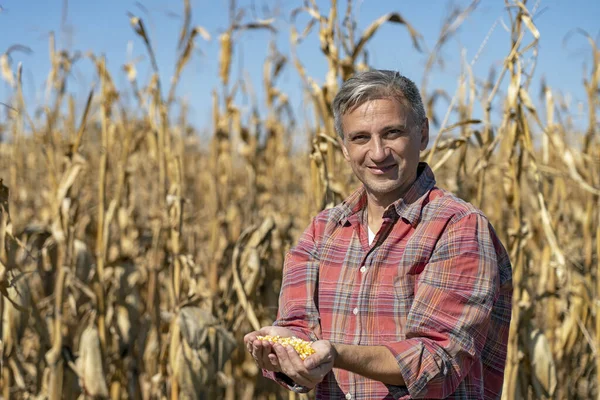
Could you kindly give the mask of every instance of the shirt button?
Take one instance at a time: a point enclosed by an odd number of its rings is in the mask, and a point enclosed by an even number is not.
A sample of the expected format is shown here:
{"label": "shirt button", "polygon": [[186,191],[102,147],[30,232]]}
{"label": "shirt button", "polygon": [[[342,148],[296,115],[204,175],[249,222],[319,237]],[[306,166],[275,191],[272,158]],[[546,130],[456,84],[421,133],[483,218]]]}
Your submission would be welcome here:
{"label": "shirt button", "polygon": [[355,315],[357,315],[359,310],[357,309],[359,308],[354,308],[353,313]]}
{"label": "shirt button", "polygon": [[363,265],[360,269],[360,272],[363,273],[366,271],[366,267],[364,266]]}
{"label": "shirt button", "polygon": [[348,400],[352,399],[352,395],[349,393],[348,392],[345,396],[346,399]]}

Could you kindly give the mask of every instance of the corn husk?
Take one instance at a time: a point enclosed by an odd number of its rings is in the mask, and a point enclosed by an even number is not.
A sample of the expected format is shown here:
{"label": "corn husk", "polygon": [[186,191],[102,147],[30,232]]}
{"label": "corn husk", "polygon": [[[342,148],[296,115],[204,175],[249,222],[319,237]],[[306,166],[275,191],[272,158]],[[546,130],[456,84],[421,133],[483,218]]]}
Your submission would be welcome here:
{"label": "corn husk", "polygon": [[83,389],[85,393],[91,396],[99,398],[108,398],[108,389],[106,381],[106,374],[103,368],[104,362],[100,346],[100,340],[97,328],[94,326],[89,326],[82,333],[79,344],[79,357],[77,360],[77,368],[80,379],[80,385]]}
{"label": "corn husk", "polygon": [[217,380],[217,374],[223,367],[236,345],[235,340],[230,333],[226,331],[210,313],[197,307],[183,307],[171,325],[171,340],[169,350],[169,359],[173,374],[173,378],[177,380],[181,398],[192,399],[208,391],[207,383]]}

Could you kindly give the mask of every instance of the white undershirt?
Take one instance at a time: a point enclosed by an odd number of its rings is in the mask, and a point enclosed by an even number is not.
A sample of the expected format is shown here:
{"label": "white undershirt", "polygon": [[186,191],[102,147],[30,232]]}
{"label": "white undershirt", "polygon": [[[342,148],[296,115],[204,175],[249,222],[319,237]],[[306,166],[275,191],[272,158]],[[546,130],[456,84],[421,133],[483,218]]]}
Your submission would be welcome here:
{"label": "white undershirt", "polygon": [[368,226],[368,235],[369,245],[371,245],[374,239],[375,235],[375,234]]}

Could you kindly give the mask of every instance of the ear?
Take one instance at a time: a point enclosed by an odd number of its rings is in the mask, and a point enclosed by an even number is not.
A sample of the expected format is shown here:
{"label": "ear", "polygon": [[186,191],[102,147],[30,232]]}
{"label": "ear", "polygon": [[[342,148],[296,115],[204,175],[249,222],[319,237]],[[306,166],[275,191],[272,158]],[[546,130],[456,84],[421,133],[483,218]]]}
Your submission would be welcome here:
{"label": "ear", "polygon": [[425,119],[422,124],[421,129],[421,137],[420,150],[423,151],[427,148],[429,141],[429,125],[428,118],[425,118]]}
{"label": "ear", "polygon": [[346,161],[350,161],[349,153],[347,148],[346,146],[345,139],[341,139],[338,134],[337,140],[342,150],[343,155],[346,160]]}

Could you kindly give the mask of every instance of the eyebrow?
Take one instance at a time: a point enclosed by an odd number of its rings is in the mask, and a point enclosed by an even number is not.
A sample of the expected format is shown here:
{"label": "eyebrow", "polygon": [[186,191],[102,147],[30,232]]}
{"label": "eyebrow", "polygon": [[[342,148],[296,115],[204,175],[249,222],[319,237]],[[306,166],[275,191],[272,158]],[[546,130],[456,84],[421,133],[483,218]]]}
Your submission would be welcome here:
{"label": "eyebrow", "polygon": [[[406,130],[407,128],[407,124],[392,124],[384,127],[379,131],[384,132],[394,129]],[[363,130],[357,130],[359,131],[355,131],[348,133],[348,136],[352,136],[360,134],[371,134],[370,132]]]}
{"label": "eyebrow", "polygon": [[370,132],[365,131],[363,130],[358,130],[360,131],[355,131],[347,133],[348,138],[349,137],[353,137],[362,134],[369,134],[370,136]]}
{"label": "eyebrow", "polygon": [[[406,123],[402,124],[396,124],[388,125],[382,128],[380,132],[386,132],[393,129],[398,129],[404,131],[408,130],[408,125],[409,124]],[[348,133],[347,132],[347,137],[350,138],[358,135],[363,134],[371,135],[371,133],[367,131],[363,130],[359,130]]]}
{"label": "eyebrow", "polygon": [[389,125],[384,127],[381,131],[388,131],[394,129],[407,130],[408,128],[408,124],[404,123],[405,124],[395,124]]}

